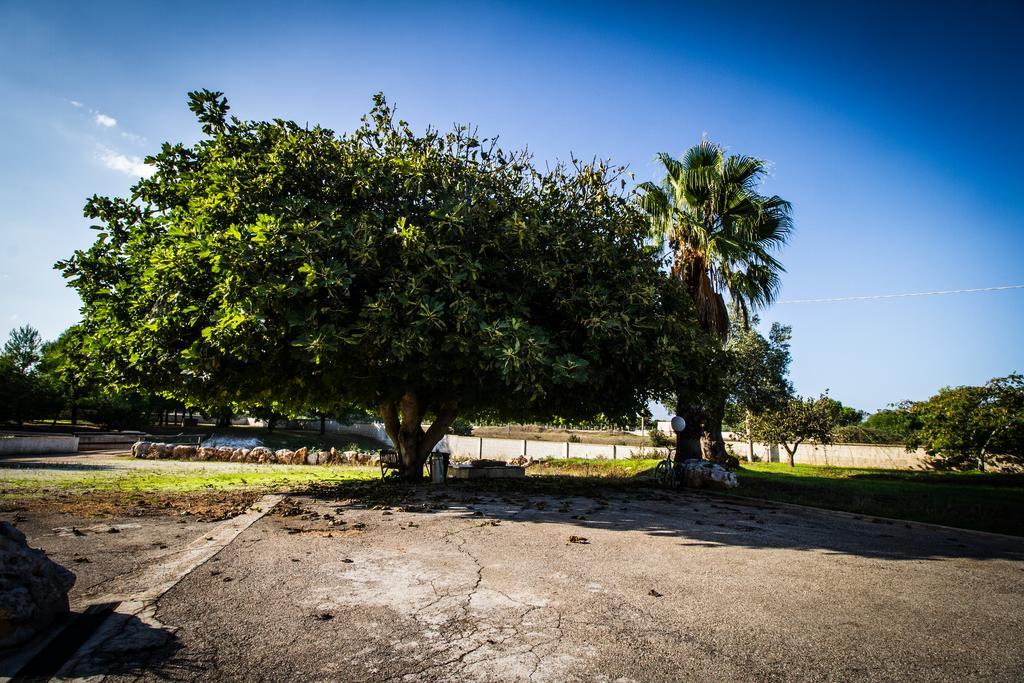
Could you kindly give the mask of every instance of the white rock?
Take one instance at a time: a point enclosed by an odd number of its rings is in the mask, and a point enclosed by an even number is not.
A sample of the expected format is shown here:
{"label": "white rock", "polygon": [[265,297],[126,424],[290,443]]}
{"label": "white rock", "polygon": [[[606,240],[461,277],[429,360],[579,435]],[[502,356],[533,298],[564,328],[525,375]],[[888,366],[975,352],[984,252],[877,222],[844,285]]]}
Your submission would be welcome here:
{"label": "white rock", "polygon": [[41,550],[30,548],[23,533],[8,522],[0,522],[0,590],[0,648],[6,648],[25,642],[49,624],[56,616],[69,610],[68,593],[77,578],[73,573],[48,558]]}
{"label": "white rock", "polygon": [[248,461],[252,462],[265,463],[270,462],[274,454],[269,448],[260,446],[252,449],[249,453]]}
{"label": "white rock", "polygon": [[736,475],[718,464],[702,460],[692,459],[684,461],[680,466],[682,482],[685,486],[693,488],[703,488],[731,489],[738,486]]}

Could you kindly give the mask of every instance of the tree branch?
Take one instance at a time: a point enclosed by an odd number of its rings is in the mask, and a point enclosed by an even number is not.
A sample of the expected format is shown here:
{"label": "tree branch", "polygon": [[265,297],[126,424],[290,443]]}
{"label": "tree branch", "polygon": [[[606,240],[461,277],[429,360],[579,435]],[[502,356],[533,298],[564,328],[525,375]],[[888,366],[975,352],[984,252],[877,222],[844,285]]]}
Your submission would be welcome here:
{"label": "tree branch", "polygon": [[429,453],[446,433],[449,427],[455,419],[458,413],[457,405],[457,401],[444,401],[435,418],[420,443],[421,456]]}
{"label": "tree branch", "polygon": [[393,444],[397,449],[399,442],[399,437],[400,425],[395,402],[388,400],[382,403],[380,407],[381,414],[387,435],[391,438]]}

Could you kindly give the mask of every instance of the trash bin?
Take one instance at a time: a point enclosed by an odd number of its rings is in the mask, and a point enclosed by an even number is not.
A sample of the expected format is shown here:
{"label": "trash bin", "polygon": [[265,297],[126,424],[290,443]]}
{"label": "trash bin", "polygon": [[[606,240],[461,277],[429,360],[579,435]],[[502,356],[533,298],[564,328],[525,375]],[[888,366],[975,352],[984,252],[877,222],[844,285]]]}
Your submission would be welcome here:
{"label": "trash bin", "polygon": [[431,483],[443,483],[446,481],[450,455],[449,453],[441,452],[432,452],[430,465]]}

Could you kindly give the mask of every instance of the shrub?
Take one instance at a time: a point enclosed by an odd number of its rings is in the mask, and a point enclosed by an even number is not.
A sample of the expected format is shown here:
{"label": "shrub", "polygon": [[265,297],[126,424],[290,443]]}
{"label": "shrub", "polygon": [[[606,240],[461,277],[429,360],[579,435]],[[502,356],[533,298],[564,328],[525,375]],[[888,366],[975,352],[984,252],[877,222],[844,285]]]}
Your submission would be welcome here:
{"label": "shrub", "polygon": [[456,419],[449,427],[449,433],[451,434],[463,436],[472,436],[473,426],[468,422]]}
{"label": "shrub", "polygon": [[666,433],[655,428],[649,431],[651,443],[654,447],[668,447],[670,448],[675,446],[675,439]]}

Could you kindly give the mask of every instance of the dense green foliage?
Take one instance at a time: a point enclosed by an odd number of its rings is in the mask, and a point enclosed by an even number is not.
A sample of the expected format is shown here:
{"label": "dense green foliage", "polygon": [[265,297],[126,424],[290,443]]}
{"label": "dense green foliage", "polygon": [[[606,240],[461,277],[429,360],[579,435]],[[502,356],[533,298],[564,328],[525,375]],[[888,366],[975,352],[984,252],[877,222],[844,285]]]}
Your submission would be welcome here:
{"label": "dense green foliage", "polygon": [[947,469],[982,469],[991,464],[1024,465],[1024,375],[1013,374],[1006,377],[993,379],[982,387],[966,386],[942,389],[930,399],[911,405],[909,412],[919,423],[919,428],[911,434],[906,444],[911,448],[923,448],[932,458],[933,467]]}
{"label": "dense green foliage", "polygon": [[55,418],[63,406],[59,384],[40,367],[44,349],[39,332],[35,329],[26,325],[12,331],[0,354],[0,423],[16,423],[20,425],[29,420],[40,418]]}
{"label": "dense green foliage", "polygon": [[858,425],[862,423],[866,414],[865,412],[845,405],[836,399],[828,398],[834,405],[837,418],[837,427],[848,427]]}
{"label": "dense green foliage", "polygon": [[24,325],[11,331],[8,339],[3,346],[2,356],[8,359],[17,371],[23,374],[28,374],[35,369],[41,359],[42,351],[42,342],[40,334],[36,329],[28,325]]}
{"label": "dense green foliage", "polygon": [[[650,217],[652,234],[666,241],[673,256],[672,275],[681,281],[696,309],[698,321],[707,335],[724,342],[730,329],[725,296],[740,310],[745,327],[750,313],[774,301],[784,269],[773,253],[787,241],[792,225],[790,204],[777,196],[761,195],[759,187],[768,170],[765,161],[743,155],[726,155],[722,147],[704,140],[677,159],[665,154],[658,155],[666,174],[662,184],[644,183],[639,186],[641,202]],[[687,429],[680,437],[680,457],[699,457],[698,447],[708,459],[723,461],[726,456],[721,430],[728,391],[722,384],[723,359],[716,358],[706,367],[708,374],[698,386],[677,386],[677,412],[687,420]]]}
{"label": "dense green foliage", "polygon": [[[93,197],[85,207],[100,233],[94,245],[58,265],[82,298],[89,351],[107,377],[126,389],[151,387],[195,406],[226,405],[274,414],[334,411],[350,403],[377,407],[411,472],[458,415],[482,411],[514,417],[633,417],[680,375],[680,368],[699,366],[698,343],[685,302],[661,271],[658,250],[647,243],[648,220],[623,192],[619,172],[601,163],[537,170],[526,153],[507,153],[464,126],[417,135],[380,97],[361,127],[349,135],[287,121],[253,122],[227,116],[227,104],[219,93],[190,93],[190,104],[207,135],[193,146],[167,144],[149,160],[157,172],[136,184],[130,198]],[[434,415],[430,429],[420,427],[426,415]]]}
{"label": "dense green foliage", "polygon": [[40,418],[55,418],[63,405],[58,387],[47,376],[36,371],[22,372],[15,360],[7,356],[0,356],[0,422],[16,423],[20,425],[29,420]]}
{"label": "dense green foliage", "polygon": [[725,387],[727,392],[726,419],[729,426],[738,427],[747,421],[748,416],[779,408],[789,399],[794,391],[788,376],[789,366],[791,362],[790,343],[792,332],[789,326],[773,323],[767,338],[760,334],[754,326],[748,327],[734,321],[726,347]]}
{"label": "dense green foliage", "polygon": [[875,412],[867,417],[862,423],[863,427],[871,429],[883,434],[891,435],[896,438],[898,443],[905,443],[920,427],[920,419],[910,411],[912,403],[906,402],[895,406]]}

